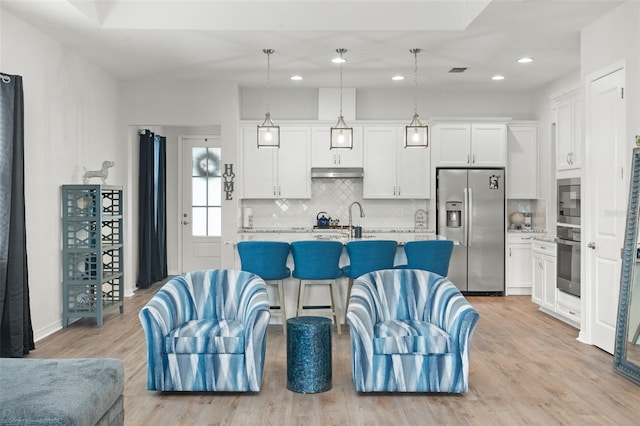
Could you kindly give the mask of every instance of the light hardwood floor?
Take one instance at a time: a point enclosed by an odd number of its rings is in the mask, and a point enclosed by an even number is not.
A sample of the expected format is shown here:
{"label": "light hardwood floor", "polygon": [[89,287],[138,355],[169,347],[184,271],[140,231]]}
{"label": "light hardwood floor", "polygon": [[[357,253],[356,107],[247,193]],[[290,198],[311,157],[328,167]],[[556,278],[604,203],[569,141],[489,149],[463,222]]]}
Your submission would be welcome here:
{"label": "light hardwood floor", "polygon": [[413,394],[359,394],[354,391],[351,375],[349,330],[339,336],[333,333],[333,387],[329,392],[314,394],[297,394],[286,389],[286,342],[280,325],[269,327],[264,378],[261,392],[254,394],[174,393],[164,394],[146,390],[146,359],[144,335],[136,314],[159,287],[138,291],[134,296],[125,300],[125,312],[122,316],[114,312],[106,317],[102,328],[96,328],[94,320],[82,320],[38,342],[30,358],[117,357],[125,363],[125,424],[132,425],[413,425],[421,424],[472,425],[574,425],[640,425],[640,387],[614,373],[612,356],[594,347],[576,341],[577,330],[538,312],[537,307],[525,296],[495,297],[468,297],[480,314],[480,320],[473,337],[470,353],[469,393],[462,395]]}

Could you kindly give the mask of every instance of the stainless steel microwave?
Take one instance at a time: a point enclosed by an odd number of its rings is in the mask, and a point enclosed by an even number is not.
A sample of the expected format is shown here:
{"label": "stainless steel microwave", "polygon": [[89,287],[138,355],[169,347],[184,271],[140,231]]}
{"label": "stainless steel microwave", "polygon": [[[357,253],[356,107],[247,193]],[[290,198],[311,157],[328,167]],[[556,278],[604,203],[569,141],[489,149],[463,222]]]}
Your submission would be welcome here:
{"label": "stainless steel microwave", "polygon": [[557,212],[557,219],[558,223],[563,223],[576,225],[580,225],[581,207],[581,187],[579,178],[566,178],[557,180],[557,193],[558,197]]}

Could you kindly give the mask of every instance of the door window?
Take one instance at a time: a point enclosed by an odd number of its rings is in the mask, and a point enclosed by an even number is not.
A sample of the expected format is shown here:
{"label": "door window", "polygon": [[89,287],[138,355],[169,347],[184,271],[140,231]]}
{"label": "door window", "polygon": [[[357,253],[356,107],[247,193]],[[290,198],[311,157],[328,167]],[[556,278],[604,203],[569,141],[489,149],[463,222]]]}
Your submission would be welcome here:
{"label": "door window", "polygon": [[221,148],[193,147],[192,153],[192,236],[202,236],[217,237],[221,236],[221,214],[222,188],[221,165]]}

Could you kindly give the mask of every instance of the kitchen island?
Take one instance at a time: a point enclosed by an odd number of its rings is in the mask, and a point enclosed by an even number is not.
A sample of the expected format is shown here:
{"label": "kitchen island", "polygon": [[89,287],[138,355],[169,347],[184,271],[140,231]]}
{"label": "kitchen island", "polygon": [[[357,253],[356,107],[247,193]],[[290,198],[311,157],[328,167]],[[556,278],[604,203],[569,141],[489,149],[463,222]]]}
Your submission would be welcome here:
{"label": "kitchen island", "polygon": [[[434,231],[428,230],[400,229],[378,229],[364,230],[360,239],[350,238],[348,229],[343,228],[337,229],[318,229],[302,228],[270,229],[245,229],[238,232],[236,243],[242,241],[278,241],[289,242],[311,240],[329,240],[342,242],[345,246],[349,241],[364,240],[393,240],[398,242],[398,247],[393,265],[407,264],[403,246],[406,242],[415,241],[440,239]],[[291,278],[284,280],[284,287],[286,311],[287,318],[296,316],[296,310],[299,285],[298,279]],[[338,279],[338,292],[337,309],[343,321],[346,310],[346,295],[348,279],[345,277]],[[307,289],[306,293],[314,305],[329,305],[330,296],[325,288],[312,288]],[[349,258],[345,247],[340,260],[340,267],[349,265]],[[237,250],[235,250],[234,269],[241,269],[241,263]],[[277,300],[273,287],[268,285],[269,298],[271,302]],[[293,259],[290,254],[286,265],[293,271],[294,267]],[[280,318],[272,318],[272,324],[279,324]]]}

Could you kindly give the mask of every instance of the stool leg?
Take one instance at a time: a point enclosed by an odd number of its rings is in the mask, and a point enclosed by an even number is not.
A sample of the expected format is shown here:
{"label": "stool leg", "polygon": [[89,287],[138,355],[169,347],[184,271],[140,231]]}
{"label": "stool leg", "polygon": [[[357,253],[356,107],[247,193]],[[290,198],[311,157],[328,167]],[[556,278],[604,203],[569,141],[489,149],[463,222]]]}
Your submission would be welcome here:
{"label": "stool leg", "polygon": [[347,295],[346,300],[344,312],[344,325],[347,325],[347,314],[349,301],[353,284],[354,281],[353,278],[349,278],[348,283]]}
{"label": "stool leg", "polygon": [[286,313],[284,297],[283,280],[279,280],[278,283],[278,294],[280,305],[280,314],[282,318],[283,333],[286,338]]}
{"label": "stool leg", "polygon": [[330,282],[331,302],[332,315],[335,319],[338,335],[341,335],[341,324],[339,319],[337,307],[336,302],[338,300],[337,293],[337,283],[335,279]]}
{"label": "stool leg", "polygon": [[303,280],[301,279],[299,284],[298,301],[297,312],[297,316],[301,316],[303,313],[304,295],[304,291],[305,285]]}

